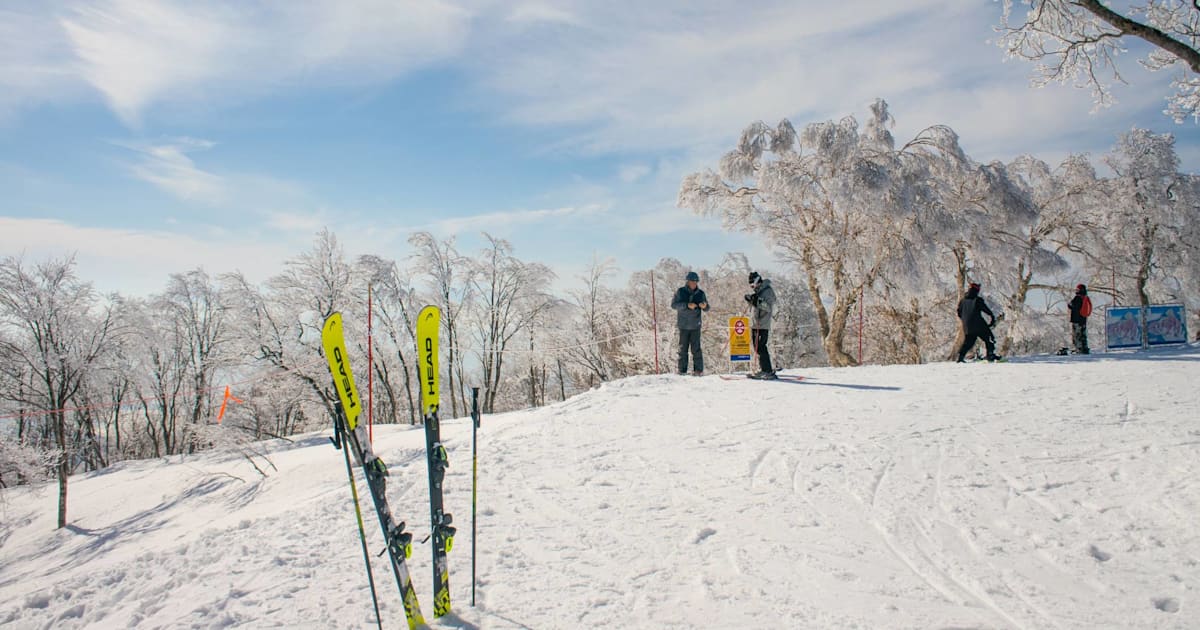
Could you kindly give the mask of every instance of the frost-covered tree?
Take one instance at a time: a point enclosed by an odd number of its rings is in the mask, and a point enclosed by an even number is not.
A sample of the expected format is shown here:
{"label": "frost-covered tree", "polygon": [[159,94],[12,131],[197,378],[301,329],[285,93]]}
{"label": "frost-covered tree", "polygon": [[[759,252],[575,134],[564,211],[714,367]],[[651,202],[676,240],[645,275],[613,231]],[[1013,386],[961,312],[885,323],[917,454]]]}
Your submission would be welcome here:
{"label": "frost-covered tree", "polygon": [[[376,329],[382,332],[382,341],[377,336],[374,369],[376,378],[384,394],[376,404],[387,401],[384,417],[400,418],[402,408],[411,424],[416,424],[419,419],[417,396],[413,379],[416,373],[416,343],[415,321],[421,305],[408,275],[393,261],[369,254],[360,258],[357,266],[372,288],[373,312],[372,316]],[[400,398],[399,387],[403,384],[403,406]],[[394,364],[388,357],[394,357]]]}
{"label": "frost-covered tree", "polygon": [[549,285],[556,275],[544,264],[521,261],[515,257],[511,243],[484,233],[488,246],[473,263],[473,271],[470,276],[472,292],[475,297],[474,336],[479,348],[484,388],[482,410],[487,413],[494,412],[496,399],[500,393],[506,356],[515,337],[530,328],[537,319],[553,305],[554,301],[549,292]]}
{"label": "frost-covered tree", "polygon": [[[170,275],[165,292],[159,297],[161,308],[176,325],[176,332],[186,367],[190,389],[187,396],[188,420],[194,428],[212,416],[210,388],[218,371],[228,366],[232,358],[227,351],[231,338],[231,331],[227,320],[229,308],[225,302],[225,294],[217,283],[201,268],[184,273]],[[188,444],[186,448],[191,451],[194,445]]]}
{"label": "frost-covered tree", "polygon": [[[992,234],[1005,256],[999,263],[1006,300],[1004,305],[1008,322],[999,338],[1001,354],[1009,354],[1018,343],[1025,350],[1031,349],[1027,344],[1037,342],[1047,329],[1061,329],[1061,322],[1047,322],[1045,310],[1030,306],[1031,293],[1037,291],[1060,291],[1051,278],[1071,270],[1071,257],[1079,258],[1094,235],[1097,224],[1096,204],[1102,199],[1101,184],[1089,160],[1083,155],[1070,155],[1055,170],[1039,159],[1027,155],[1019,157],[1008,165],[1008,171],[1028,197],[1033,213],[1027,220],[993,230]],[[1096,292],[1105,290],[1100,286],[1092,286]]]}
{"label": "frost-covered tree", "polygon": [[937,201],[930,175],[930,155],[960,152],[953,132],[942,126],[930,127],[898,148],[889,129],[893,121],[885,102],[879,99],[870,107],[870,116],[861,130],[855,117],[809,124],[798,135],[790,121],[784,120],[772,128],[759,121],[744,129],[737,147],[722,158],[718,169],[687,175],[681,185],[677,204],[705,215],[720,215],[726,227],[763,235],[781,258],[802,269],[830,364],[851,365],[857,361],[844,348],[848,319],[864,287],[870,285],[883,273],[909,273],[909,249],[920,241],[915,232],[925,211]]}
{"label": "frost-covered tree", "polygon": [[1154,299],[1151,292],[1161,291],[1161,282],[1183,271],[1186,276],[1197,247],[1195,227],[1200,221],[1200,206],[1196,197],[1196,177],[1179,173],[1174,137],[1170,134],[1155,134],[1147,130],[1136,128],[1122,135],[1104,161],[1116,174],[1105,183],[1106,201],[1100,212],[1103,238],[1097,241],[1098,254],[1113,266],[1118,283],[1127,288],[1135,305],[1148,306]]}
{"label": "frost-covered tree", "polygon": [[74,449],[67,421],[70,406],[89,371],[111,345],[115,327],[111,306],[98,299],[91,285],[76,276],[74,258],[51,259],[29,267],[19,258],[9,257],[0,262],[0,327],[10,334],[4,341],[4,355],[20,363],[23,373],[29,376],[29,390],[18,390],[23,399],[17,401],[41,412],[49,422],[56,452],[55,472],[59,486],[58,528],[66,527],[68,479],[74,468]]}
{"label": "frost-covered tree", "polygon": [[1176,72],[1166,112],[1178,122],[1190,117],[1200,121],[1200,5],[1192,0],[1145,0],[1141,2],[1107,3],[1097,0],[1003,0],[1003,13],[998,43],[1009,56],[1036,62],[1034,85],[1056,82],[1091,88],[1097,107],[1109,106],[1113,101],[1110,89],[1111,82],[1125,82],[1117,63],[1117,57],[1126,50],[1126,38],[1136,38],[1154,47],[1140,63],[1150,71],[1169,70]]}
{"label": "frost-covered tree", "polygon": [[569,291],[572,302],[573,311],[564,334],[558,336],[556,341],[561,349],[558,353],[569,363],[582,370],[589,385],[609,380],[615,367],[614,346],[620,330],[615,326],[620,320],[616,315],[617,301],[615,292],[607,287],[606,282],[617,270],[614,260],[594,257],[584,274],[578,278],[583,287]]}
{"label": "frost-covered tree", "polygon": [[442,327],[445,336],[442,343],[447,353],[447,391],[451,404],[451,414],[458,418],[460,407],[466,411],[464,387],[465,368],[462,347],[461,321],[469,307],[473,296],[470,290],[470,268],[467,257],[461,255],[455,247],[453,238],[440,241],[429,232],[417,232],[408,239],[414,250],[411,260],[415,274],[427,277],[436,298],[435,303],[440,307]]}
{"label": "frost-covered tree", "polygon": [[[53,469],[58,459],[57,454],[52,450],[36,446],[13,435],[0,435],[0,489],[18,485],[37,483],[50,479],[49,471]],[[1,502],[4,495],[0,495]]]}
{"label": "frost-covered tree", "polygon": [[[286,261],[284,272],[272,278],[261,288],[251,283],[241,274],[232,274],[223,279],[227,286],[229,303],[236,313],[235,336],[243,351],[254,359],[251,367],[261,370],[268,367],[271,373],[281,373],[304,384],[309,397],[307,402],[319,404],[322,410],[304,416],[318,416],[325,423],[333,414],[336,397],[323,356],[321,333],[324,321],[334,311],[348,310],[355,305],[351,268],[335,235],[326,230],[318,235],[312,249]],[[352,316],[346,322],[348,343],[356,338],[362,323]],[[354,363],[360,364],[359,357],[351,356]]]}

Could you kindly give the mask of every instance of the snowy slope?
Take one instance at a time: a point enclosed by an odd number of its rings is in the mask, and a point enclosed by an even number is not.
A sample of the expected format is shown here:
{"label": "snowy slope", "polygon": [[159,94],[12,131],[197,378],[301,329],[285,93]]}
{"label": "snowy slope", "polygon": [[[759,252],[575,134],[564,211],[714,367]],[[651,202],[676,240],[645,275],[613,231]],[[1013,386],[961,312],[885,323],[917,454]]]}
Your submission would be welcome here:
{"label": "snowy slope", "polygon": [[[1146,354],[1038,359],[1008,363],[807,370],[802,384],[652,376],[619,381],[550,408],[485,418],[481,436],[479,607],[469,608],[470,425],[467,421],[447,421],[442,428],[451,451],[448,504],[460,526],[450,576],[457,613],[435,627],[535,628],[1196,628],[1200,577],[1200,388],[1200,347]],[[374,625],[341,454],[331,447],[324,433],[271,444],[274,469],[264,478],[239,456],[214,454],[126,464],[72,480],[72,529],[54,531],[54,488],[6,490],[0,528],[0,626],[16,628],[130,627],[153,628],[366,628]],[[404,427],[376,428],[376,449],[390,465],[392,505],[420,536],[428,529],[423,434]],[[374,562],[387,627],[399,627],[403,610],[382,557]],[[417,546],[412,568],[426,614],[432,611],[429,549]],[[370,518],[372,547],[380,549],[378,525]]]}

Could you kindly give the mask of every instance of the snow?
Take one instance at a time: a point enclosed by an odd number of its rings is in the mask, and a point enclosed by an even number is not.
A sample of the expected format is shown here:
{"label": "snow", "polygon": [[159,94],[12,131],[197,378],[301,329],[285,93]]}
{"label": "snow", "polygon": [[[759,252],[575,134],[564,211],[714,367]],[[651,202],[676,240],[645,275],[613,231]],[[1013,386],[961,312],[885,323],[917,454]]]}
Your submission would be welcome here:
{"label": "snow", "polygon": [[[1200,481],[1200,346],[1170,350],[1084,357],[1041,357],[1004,363],[808,369],[798,384],[651,375],[621,380],[551,407],[484,418],[480,436],[478,607],[470,608],[470,423],[460,419],[442,423],[451,460],[446,499],[460,529],[450,561],[455,615],[432,621],[430,549],[417,544],[411,564],[422,608],[437,628],[533,628],[1195,628],[1200,567]],[[137,627],[142,628],[366,628],[374,624],[344,465],[325,432],[264,445],[276,470],[259,458],[264,478],[241,455],[216,453],[121,464],[71,480],[71,528],[55,531],[55,487],[6,489],[0,497],[0,625],[9,628]],[[390,466],[389,500],[420,540],[429,527],[423,433],[405,426],[375,428],[375,448]],[[384,558],[372,558],[386,626],[401,626],[403,611]],[[382,549],[378,526],[365,495],[363,510],[373,550]]]}

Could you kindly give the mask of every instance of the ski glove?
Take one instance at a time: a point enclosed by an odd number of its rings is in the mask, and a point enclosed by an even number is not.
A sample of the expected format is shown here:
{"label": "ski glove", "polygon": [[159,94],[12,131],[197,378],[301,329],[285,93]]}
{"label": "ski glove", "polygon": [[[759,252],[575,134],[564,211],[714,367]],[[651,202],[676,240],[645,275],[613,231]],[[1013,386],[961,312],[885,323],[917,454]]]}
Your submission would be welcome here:
{"label": "ski glove", "polygon": [[744,295],[744,299],[753,306],[757,306],[758,302],[758,298],[757,294],[752,293]]}

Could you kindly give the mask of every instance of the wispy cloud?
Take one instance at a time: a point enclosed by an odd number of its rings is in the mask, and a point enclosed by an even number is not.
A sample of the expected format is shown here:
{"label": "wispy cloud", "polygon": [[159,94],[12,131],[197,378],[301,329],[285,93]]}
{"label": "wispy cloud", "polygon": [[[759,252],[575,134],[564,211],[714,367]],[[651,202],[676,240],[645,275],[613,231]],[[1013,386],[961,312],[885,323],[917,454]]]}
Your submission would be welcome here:
{"label": "wispy cloud", "polygon": [[181,137],[157,144],[115,143],[137,152],[140,157],[139,161],[128,168],[134,177],[152,184],[181,200],[215,203],[225,199],[226,185],[222,177],[198,168],[188,154],[209,149],[215,145],[209,141],[185,137]]}
{"label": "wispy cloud", "polygon": [[5,122],[17,115],[21,110],[70,98],[78,98],[87,91],[72,67],[73,56],[61,28],[48,16],[46,4],[35,0],[13,0],[0,7],[0,122]]}
{"label": "wispy cloud", "polygon": [[503,211],[443,219],[419,228],[443,235],[454,235],[466,232],[495,231],[502,233],[513,227],[548,223],[559,220],[580,218],[599,215],[607,211],[605,206],[595,204],[583,206],[576,206],[542,209]]}
{"label": "wispy cloud", "polygon": [[146,294],[163,289],[169,273],[183,272],[200,266],[214,273],[243,270],[251,280],[260,281],[282,268],[283,260],[299,250],[290,250],[279,241],[264,241],[218,229],[191,229],[186,232],[175,232],[84,226],[53,219],[16,218],[0,216],[0,251],[37,258],[52,256],[75,255],[82,277],[96,281],[102,291],[120,290],[125,293]]}
{"label": "wispy cloud", "polygon": [[506,18],[509,22],[525,24],[579,24],[579,18],[573,13],[559,5],[546,2],[519,2],[511,9]]}
{"label": "wispy cloud", "polygon": [[276,90],[366,84],[388,80],[459,52],[465,43],[472,14],[444,0],[315,0],[303,3],[227,0],[199,3],[180,0],[127,0],[18,2],[18,9],[0,10],[0,100],[0,113],[78,93],[81,86],[91,85],[126,124],[140,127],[147,110],[159,104],[193,101],[223,103],[252,99]]}
{"label": "wispy cloud", "polygon": [[755,120],[774,122],[787,116],[797,125],[864,112],[866,104],[878,96],[889,100],[905,134],[932,124],[949,123],[957,130],[968,150],[1009,157],[1022,152],[1058,152],[1073,141],[1082,150],[1108,142],[1114,130],[1134,124],[1166,125],[1160,113],[1165,77],[1132,70],[1138,87],[1121,91],[1118,106],[1092,116],[1089,92],[1064,86],[1030,89],[1028,64],[1004,62],[1003,51],[989,42],[1001,11],[997,4],[948,0],[867,0],[852,3],[766,2],[737,5],[713,1],[645,3],[627,0],[597,4],[580,1],[561,3],[577,20],[529,39],[521,30],[492,29],[482,35],[488,50],[473,61],[481,87],[504,120],[514,124],[563,130],[554,148],[565,153],[599,154],[692,152],[699,147],[728,147],[741,129]]}
{"label": "wispy cloud", "polygon": [[498,34],[488,55],[479,59],[480,79],[486,88],[505,97],[499,103],[511,122],[527,125],[554,125],[582,127],[567,146],[593,152],[676,149],[736,134],[737,129],[759,118],[772,119],[803,112],[824,112],[842,104],[858,104],[877,94],[931,84],[938,76],[934,56],[924,47],[905,49],[893,45],[882,55],[879,44],[899,35],[890,32],[873,37],[864,31],[884,28],[907,16],[929,12],[942,20],[957,12],[949,0],[920,0],[915,2],[823,3],[772,2],[738,6],[713,2],[683,3],[647,3],[628,1],[602,4],[576,3],[571,7],[581,16],[577,28],[557,30],[518,46]]}
{"label": "wispy cloud", "polygon": [[652,168],[644,164],[624,164],[619,167],[618,172],[618,178],[625,183],[633,183],[642,179],[652,172]]}

